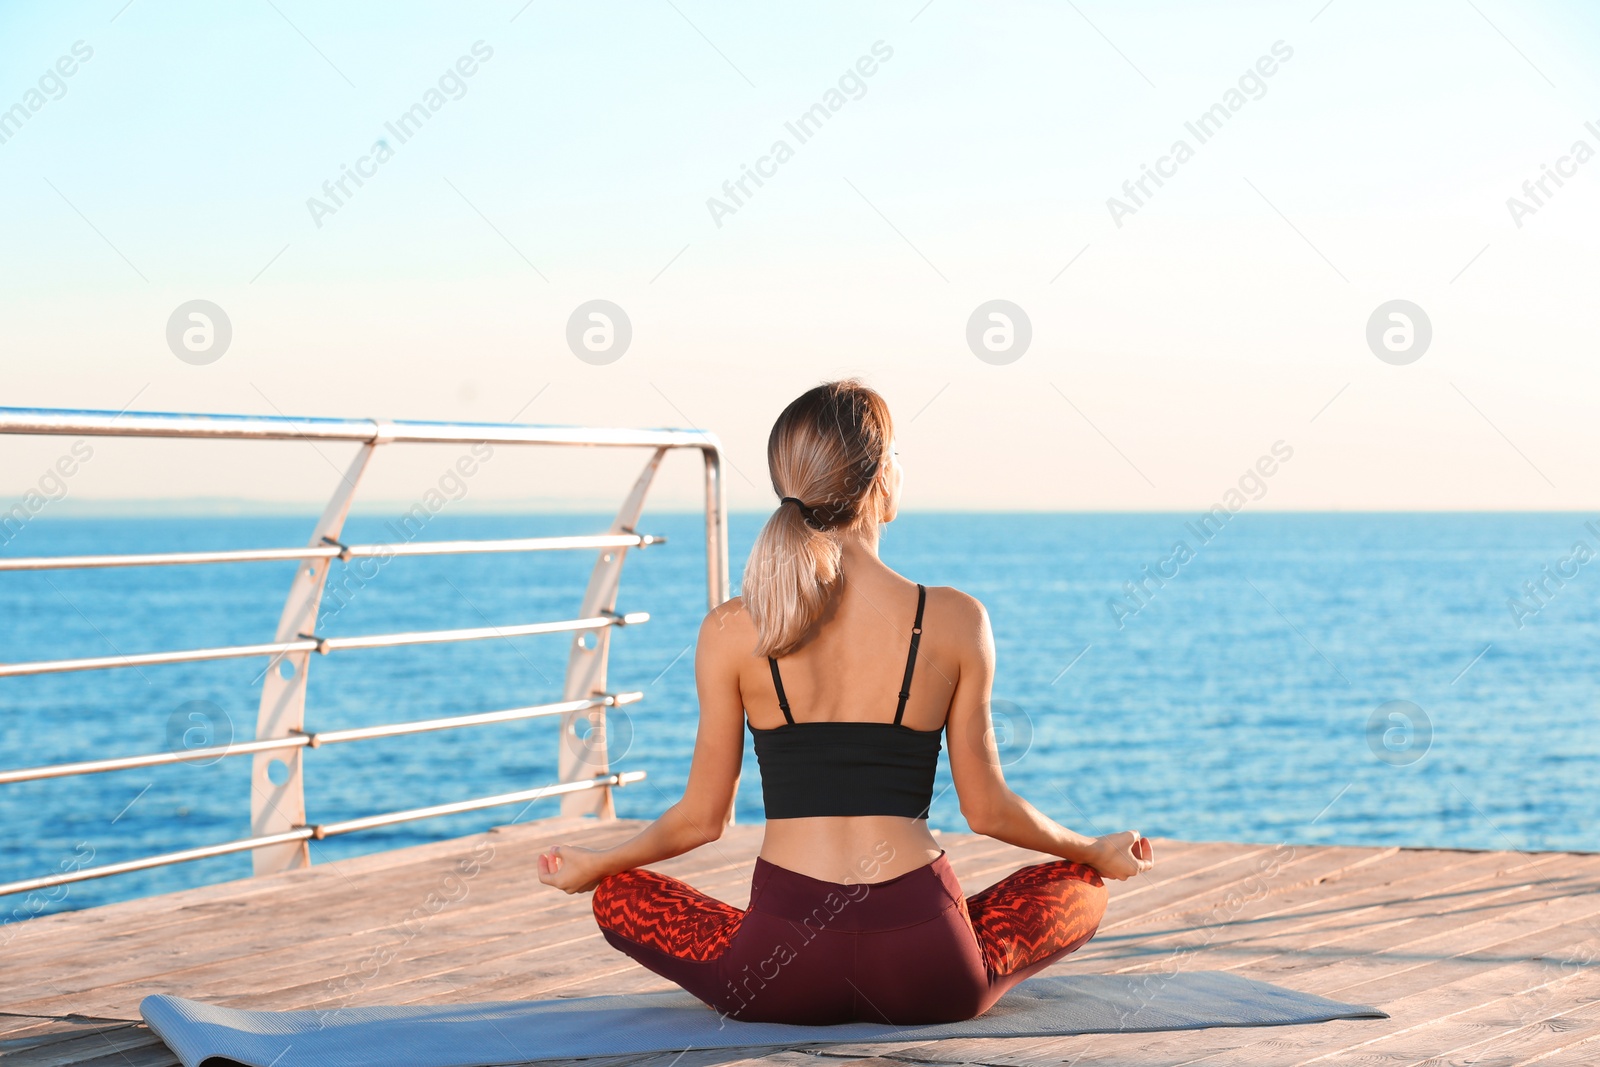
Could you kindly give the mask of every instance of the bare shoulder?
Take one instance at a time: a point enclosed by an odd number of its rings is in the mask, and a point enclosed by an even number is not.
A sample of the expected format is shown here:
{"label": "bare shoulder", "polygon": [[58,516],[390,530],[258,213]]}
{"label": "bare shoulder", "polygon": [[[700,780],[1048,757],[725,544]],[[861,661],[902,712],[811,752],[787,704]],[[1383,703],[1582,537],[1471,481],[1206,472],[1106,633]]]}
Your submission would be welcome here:
{"label": "bare shoulder", "polygon": [[945,631],[963,641],[981,641],[983,635],[988,629],[988,619],[986,609],[980,600],[954,587],[946,586],[928,586],[928,612],[941,620]]}
{"label": "bare shoulder", "polygon": [[735,596],[721,603],[707,613],[700,627],[699,641],[707,651],[725,654],[747,654],[754,645],[755,635],[754,623],[746,610],[741,596]]}

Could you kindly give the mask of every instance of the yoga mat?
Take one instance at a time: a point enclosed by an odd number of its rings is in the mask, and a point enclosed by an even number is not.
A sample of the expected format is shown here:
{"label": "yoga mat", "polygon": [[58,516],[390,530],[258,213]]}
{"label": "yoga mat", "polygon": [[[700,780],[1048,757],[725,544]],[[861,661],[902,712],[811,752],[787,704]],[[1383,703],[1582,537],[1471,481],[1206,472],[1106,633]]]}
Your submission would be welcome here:
{"label": "yoga mat", "polygon": [[716,1048],[998,1037],[1035,1037],[1112,1032],[1144,1032],[1226,1026],[1267,1026],[1389,1016],[1371,1007],[1345,1004],[1220,971],[1155,975],[1081,975],[1034,977],[1018,984],[983,1015],[964,1022],[903,1026],[864,1022],[819,1026],[740,1021],[724,1017],[684,991],[560,999],[429,1006],[393,1006],[277,1012],[231,1009],[167,995],[148,995],[139,1006],[145,1021],[187,1067],[235,1063],[258,1067],[486,1067],[547,1059]]}

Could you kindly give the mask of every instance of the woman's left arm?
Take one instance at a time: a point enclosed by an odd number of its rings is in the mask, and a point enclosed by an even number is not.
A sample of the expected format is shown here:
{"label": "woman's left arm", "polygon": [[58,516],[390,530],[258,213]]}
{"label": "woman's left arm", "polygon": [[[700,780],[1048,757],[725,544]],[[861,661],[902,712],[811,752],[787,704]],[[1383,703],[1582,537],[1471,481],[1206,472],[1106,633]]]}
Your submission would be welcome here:
{"label": "woman's left arm", "polygon": [[695,748],[684,796],[632,838],[608,849],[591,849],[575,845],[557,845],[539,854],[539,880],[571,894],[589,892],[607,875],[677,856],[719,838],[731,817],[743,756],[744,707],[739,687],[739,654],[724,618],[733,609],[731,600],[710,611],[703,622],[697,639],[695,673],[700,712]]}

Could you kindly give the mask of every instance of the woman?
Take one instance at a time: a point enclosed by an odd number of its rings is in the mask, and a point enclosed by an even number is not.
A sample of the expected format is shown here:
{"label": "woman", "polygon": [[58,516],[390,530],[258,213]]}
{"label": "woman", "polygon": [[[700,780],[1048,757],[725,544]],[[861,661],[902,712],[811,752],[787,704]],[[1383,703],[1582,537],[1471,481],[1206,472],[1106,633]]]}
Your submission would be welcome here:
{"label": "woman", "polygon": [[[607,942],[724,1014],[742,1020],[821,1024],[863,1019],[900,1025],[968,1019],[985,1012],[1006,990],[1089,941],[1105,912],[1103,877],[1122,880],[1153,866],[1150,844],[1133,831],[1089,839],[1053,822],[1005,785],[989,721],[994,645],[983,605],[951,587],[926,588],[895,573],[877,557],[880,526],[897,517],[902,479],[888,408],[878,393],[850,378],[813,387],[783,410],[768,439],[768,463],[781,503],[758,537],[743,576],[743,593],[710,612],[700,628],[695,663],[701,718],[685,796],[636,836],[608,850],[558,844],[540,856],[540,879],[569,893],[593,892],[593,912]],[[731,817],[747,715],[761,772],[767,822],[752,878],[750,905],[743,911],[644,866],[716,840]],[[926,825],[942,732],[948,738],[950,767],[962,814],[974,832],[1062,859],[1022,867],[981,892],[965,897],[950,863]]]}

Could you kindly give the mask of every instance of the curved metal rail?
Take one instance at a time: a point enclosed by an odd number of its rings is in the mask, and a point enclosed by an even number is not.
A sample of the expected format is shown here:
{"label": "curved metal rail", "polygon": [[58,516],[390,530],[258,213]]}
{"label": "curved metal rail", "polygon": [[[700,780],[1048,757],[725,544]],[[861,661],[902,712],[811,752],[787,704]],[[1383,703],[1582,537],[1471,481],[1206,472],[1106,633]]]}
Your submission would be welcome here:
{"label": "curved metal rail", "polygon": [[[0,572],[299,560],[273,641],[252,644],[0,664],[0,677],[7,677],[268,655],[254,741],[0,771],[0,785],[231,756],[251,756],[251,835],[243,839],[1,884],[0,896],[249,850],[256,875],[309,866],[308,841],[402,822],[560,796],[563,813],[615,817],[611,790],[644,777],[643,771],[612,772],[605,746],[604,709],[639,700],[642,693],[608,693],[606,679],[611,629],[648,621],[648,613],[615,610],[621,570],[627,551],[665,542],[635,529],[650,486],[668,450],[695,448],[703,454],[708,607],[714,608],[729,595],[725,494],[719,442],[706,431],[331,418],[0,408],[0,434],[275,440],[312,439],[362,443],[303,547],[154,553],[0,558]],[[397,443],[649,447],[653,452],[606,532],[594,535],[347,545],[339,538],[362,475],[377,447]],[[316,624],[332,558],[598,549],[596,563],[574,619],[471,628],[335,637],[317,636]],[[553,633],[573,633],[562,700],[496,711],[312,733],[303,730],[307,673],[312,653]],[[540,717],[561,716],[557,783],[517,792],[321,824],[312,824],[305,815],[302,752],[319,746]],[[590,728],[580,741],[580,723]]]}
{"label": "curved metal rail", "polygon": [[481,540],[458,540],[382,545],[342,545],[332,541],[325,545],[294,548],[229,550],[191,552],[45,557],[23,557],[0,560],[0,572],[9,571],[272,561],[316,559],[384,558],[394,556],[532,551],[562,549],[647,546],[666,542],[666,538],[652,535],[624,534]]}

